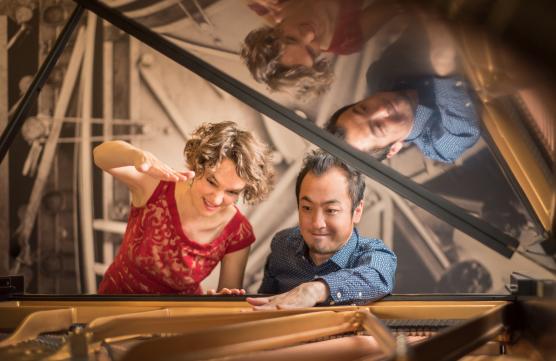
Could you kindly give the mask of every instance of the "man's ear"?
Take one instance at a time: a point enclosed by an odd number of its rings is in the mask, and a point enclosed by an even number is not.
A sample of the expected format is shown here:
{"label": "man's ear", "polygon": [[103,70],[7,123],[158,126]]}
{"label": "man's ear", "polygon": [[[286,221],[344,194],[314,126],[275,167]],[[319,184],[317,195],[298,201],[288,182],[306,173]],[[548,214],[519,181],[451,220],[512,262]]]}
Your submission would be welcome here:
{"label": "man's ear", "polygon": [[360,220],[361,219],[364,206],[364,202],[363,199],[355,209],[353,213],[353,223],[358,223]]}
{"label": "man's ear", "polygon": [[386,156],[388,158],[390,158],[396,154],[402,149],[404,144],[403,141],[397,141],[391,145],[389,150]]}

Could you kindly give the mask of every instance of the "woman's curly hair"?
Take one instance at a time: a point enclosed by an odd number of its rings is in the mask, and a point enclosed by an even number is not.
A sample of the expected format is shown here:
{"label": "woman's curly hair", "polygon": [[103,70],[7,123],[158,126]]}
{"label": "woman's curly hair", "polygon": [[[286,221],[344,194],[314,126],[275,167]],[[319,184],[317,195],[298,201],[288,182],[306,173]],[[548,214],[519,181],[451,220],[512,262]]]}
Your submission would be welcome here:
{"label": "woman's curly hair", "polygon": [[236,172],[240,178],[246,182],[246,186],[242,194],[245,202],[249,204],[254,204],[264,199],[273,187],[274,174],[269,147],[255,138],[250,132],[238,129],[236,123],[229,121],[215,123],[204,123],[197,128],[186,143],[184,153],[188,167],[196,173],[196,178],[202,177],[207,170],[216,168],[225,158],[230,159],[235,165]]}
{"label": "woman's curly hair", "polygon": [[279,61],[282,55],[284,46],[282,32],[276,27],[265,26],[258,29],[253,30],[246,36],[241,52],[241,56],[255,80],[266,84],[270,90],[276,91],[291,87],[295,88],[298,96],[305,99],[313,96],[317,96],[326,92],[331,86],[333,79],[333,73],[330,62],[326,58],[320,57],[316,59],[312,67],[308,67],[300,65],[294,66],[283,66]]}

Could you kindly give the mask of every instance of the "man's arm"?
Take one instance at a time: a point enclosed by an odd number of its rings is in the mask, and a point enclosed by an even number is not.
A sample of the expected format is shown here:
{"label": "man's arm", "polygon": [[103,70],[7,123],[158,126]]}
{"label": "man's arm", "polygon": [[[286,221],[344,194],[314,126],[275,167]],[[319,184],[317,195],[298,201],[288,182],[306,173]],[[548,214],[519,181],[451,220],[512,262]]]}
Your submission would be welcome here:
{"label": "man's arm", "polygon": [[427,150],[422,151],[428,158],[445,162],[452,162],[458,159],[464,152],[475,144],[480,136],[480,131],[479,120],[466,81],[458,77],[451,77],[447,78],[434,78],[432,81],[436,108],[438,113],[433,112],[430,121],[431,126],[425,130],[431,145]]}
{"label": "man's arm", "polygon": [[268,257],[265,265],[263,279],[260,287],[259,288],[258,293],[265,294],[274,294],[278,292],[277,287],[276,280],[272,274],[270,269],[270,265],[272,254],[272,252]]}
{"label": "man's arm", "polygon": [[274,296],[258,298],[247,298],[246,300],[257,310],[287,309],[298,308],[311,307],[319,303],[325,302],[329,296],[329,292],[326,283],[321,280],[303,283],[302,284],[287,292]]}
{"label": "man's arm", "polygon": [[324,282],[328,285],[330,296],[329,301],[334,304],[341,303],[352,303],[361,304],[384,297],[392,291],[394,286],[395,273],[397,264],[397,259],[394,253],[384,245],[382,241],[372,239],[371,243],[366,245],[366,249],[359,257],[354,267],[343,269],[333,272],[321,277]]}
{"label": "man's arm", "polygon": [[275,309],[283,309],[303,307],[311,307],[319,303],[330,301],[334,303],[363,303],[383,297],[392,291],[394,284],[394,279],[397,262],[396,256],[381,241],[373,240],[359,257],[354,266],[355,267],[343,269],[330,273],[311,282],[304,283],[286,293],[270,297],[246,299],[256,310]]}

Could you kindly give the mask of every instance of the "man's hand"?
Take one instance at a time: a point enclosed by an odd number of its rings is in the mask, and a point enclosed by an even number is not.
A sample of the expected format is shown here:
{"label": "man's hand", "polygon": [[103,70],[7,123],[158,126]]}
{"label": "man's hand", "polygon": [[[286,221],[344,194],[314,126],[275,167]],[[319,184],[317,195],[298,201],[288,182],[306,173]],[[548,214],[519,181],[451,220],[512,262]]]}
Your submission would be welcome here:
{"label": "man's hand", "polygon": [[310,307],[323,302],[328,298],[329,292],[327,284],[322,281],[315,281],[304,283],[293,289],[285,293],[269,297],[257,298],[248,298],[245,300],[252,305],[254,310],[265,310],[288,309]]}
{"label": "man's hand", "polygon": [[214,290],[216,289],[211,289],[206,292],[206,295],[231,295],[238,296],[245,295],[246,291],[243,289],[238,289],[232,288],[233,289],[223,288],[218,291]]}
{"label": "man's hand", "polygon": [[158,159],[150,152],[139,150],[134,161],[134,165],[138,172],[144,173],[156,179],[175,182],[183,181],[187,181],[195,176],[195,172],[189,170],[182,173],[175,170]]}

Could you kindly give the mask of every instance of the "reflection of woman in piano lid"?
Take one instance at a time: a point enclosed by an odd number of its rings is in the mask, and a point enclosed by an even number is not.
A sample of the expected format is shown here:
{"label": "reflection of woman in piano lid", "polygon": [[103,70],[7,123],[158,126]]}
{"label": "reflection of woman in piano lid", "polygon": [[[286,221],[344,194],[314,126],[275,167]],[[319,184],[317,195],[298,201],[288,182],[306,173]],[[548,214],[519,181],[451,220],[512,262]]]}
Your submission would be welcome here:
{"label": "reflection of woman in piano lid", "polygon": [[233,122],[202,124],[187,142],[184,151],[188,167],[192,171],[178,172],[163,163],[150,153],[120,141],[105,142],[94,149],[94,158],[97,165],[127,185],[131,191],[132,207],[123,241],[115,260],[106,272],[99,288],[99,293],[108,294],[146,293],[159,294],[202,294],[200,282],[207,277],[218,263],[222,262],[218,288],[220,293],[243,294],[242,281],[250,245],[256,240],[251,225],[234,204],[242,197],[247,203],[255,203],[263,199],[270,190],[273,176],[268,148],[253,137],[251,133],[239,130]]}
{"label": "reflection of woman in piano lid", "polygon": [[377,32],[379,28],[399,11],[399,7],[388,1],[375,1],[366,7],[363,0],[324,0],[320,1],[308,0],[285,1],[281,0],[250,0],[247,5],[271,24],[254,30],[247,35],[241,54],[255,80],[266,83],[272,91],[291,87],[295,88],[299,95],[318,95],[324,93],[330,87],[333,77],[331,65],[321,54],[325,52],[341,55],[351,54],[360,51],[365,41]]}

